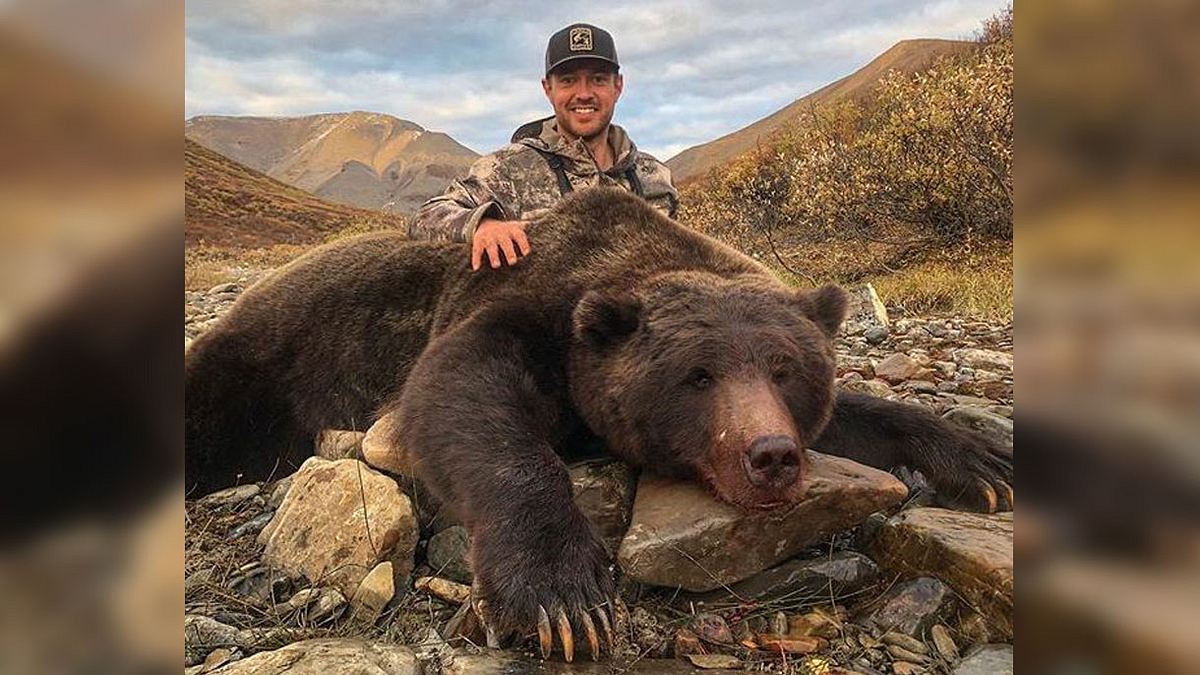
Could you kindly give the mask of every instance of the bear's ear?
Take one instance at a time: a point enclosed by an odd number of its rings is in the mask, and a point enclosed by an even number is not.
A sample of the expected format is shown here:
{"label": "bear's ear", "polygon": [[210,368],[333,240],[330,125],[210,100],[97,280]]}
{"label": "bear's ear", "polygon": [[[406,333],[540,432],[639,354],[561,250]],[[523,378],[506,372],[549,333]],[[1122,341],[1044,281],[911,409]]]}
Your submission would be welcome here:
{"label": "bear's ear", "polygon": [[633,333],[639,327],[641,308],[641,302],[634,296],[627,293],[613,293],[607,294],[595,291],[588,291],[579,301],[573,313],[573,330],[576,338],[595,347],[602,347],[614,345]]}
{"label": "bear's ear", "polygon": [[812,291],[807,291],[800,294],[801,303],[805,313],[827,336],[834,337],[838,331],[847,314],[848,306],[848,294],[841,288],[835,285],[826,285]]}

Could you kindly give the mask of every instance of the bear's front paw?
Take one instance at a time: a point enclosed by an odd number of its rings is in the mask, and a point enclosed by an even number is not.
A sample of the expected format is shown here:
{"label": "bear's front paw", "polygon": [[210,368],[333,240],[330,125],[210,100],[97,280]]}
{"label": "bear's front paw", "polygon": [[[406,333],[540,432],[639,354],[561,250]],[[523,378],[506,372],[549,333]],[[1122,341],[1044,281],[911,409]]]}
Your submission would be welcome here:
{"label": "bear's front paw", "polygon": [[599,657],[601,636],[611,654],[614,643],[614,588],[608,553],[584,521],[583,526],[552,533],[542,531],[543,537],[530,551],[528,543],[519,543],[523,538],[506,538],[500,533],[485,534],[475,541],[475,575],[472,600],[486,627],[489,646],[499,646],[502,641],[514,636],[523,640],[537,636],[543,658],[550,657],[556,632],[566,661],[573,661],[575,637],[578,631],[586,639],[593,661]]}
{"label": "bear's front paw", "polygon": [[1014,505],[1013,482],[1013,448],[1001,444],[975,431],[956,428],[947,443],[926,449],[926,457],[915,463],[936,490],[939,503],[945,506],[988,513],[1012,510]]}

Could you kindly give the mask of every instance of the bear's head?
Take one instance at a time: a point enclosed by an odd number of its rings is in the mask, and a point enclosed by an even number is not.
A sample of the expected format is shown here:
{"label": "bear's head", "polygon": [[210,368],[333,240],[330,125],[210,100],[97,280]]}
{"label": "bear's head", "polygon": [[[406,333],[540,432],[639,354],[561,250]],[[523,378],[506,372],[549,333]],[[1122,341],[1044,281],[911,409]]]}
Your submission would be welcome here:
{"label": "bear's head", "polygon": [[816,438],[833,414],[835,366],[832,339],[846,314],[847,294],[835,285],[800,293],[756,274],[731,279],[700,272],[673,272],[656,277],[630,291],[588,291],[574,308],[571,356],[571,392],[576,407],[594,432],[604,438],[615,455],[657,473],[699,481],[724,501],[750,509],[770,508],[799,500],[804,492],[808,444]]}

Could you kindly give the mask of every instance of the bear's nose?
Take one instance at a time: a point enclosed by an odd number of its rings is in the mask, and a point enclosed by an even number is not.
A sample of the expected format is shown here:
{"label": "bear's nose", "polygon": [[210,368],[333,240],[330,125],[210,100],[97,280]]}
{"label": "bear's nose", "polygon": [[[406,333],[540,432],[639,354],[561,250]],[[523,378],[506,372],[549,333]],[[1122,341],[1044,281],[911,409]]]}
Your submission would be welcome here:
{"label": "bear's nose", "polygon": [[757,487],[771,486],[777,488],[787,487],[794,482],[799,473],[801,458],[799,449],[792,439],[782,434],[757,438],[743,457],[743,465],[752,484]]}

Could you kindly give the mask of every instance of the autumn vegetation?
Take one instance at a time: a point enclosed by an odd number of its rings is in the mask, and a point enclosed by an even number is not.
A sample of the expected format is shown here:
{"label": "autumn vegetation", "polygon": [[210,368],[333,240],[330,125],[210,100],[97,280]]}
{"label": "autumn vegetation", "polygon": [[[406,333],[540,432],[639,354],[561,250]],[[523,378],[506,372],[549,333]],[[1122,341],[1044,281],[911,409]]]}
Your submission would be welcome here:
{"label": "autumn vegetation", "polygon": [[681,190],[681,221],[745,250],[784,274],[808,282],[873,280],[886,301],[918,313],[950,311],[989,316],[1011,316],[1013,211],[1013,66],[1012,7],[984,22],[971,49],[962,55],[941,57],[927,70],[912,76],[893,71],[882,78],[872,96],[863,101],[843,100],[812,109],[750,152]]}

